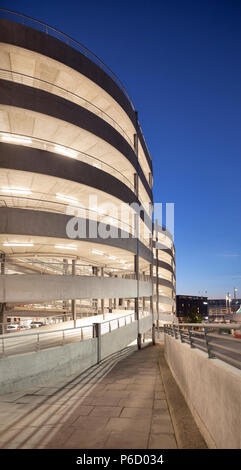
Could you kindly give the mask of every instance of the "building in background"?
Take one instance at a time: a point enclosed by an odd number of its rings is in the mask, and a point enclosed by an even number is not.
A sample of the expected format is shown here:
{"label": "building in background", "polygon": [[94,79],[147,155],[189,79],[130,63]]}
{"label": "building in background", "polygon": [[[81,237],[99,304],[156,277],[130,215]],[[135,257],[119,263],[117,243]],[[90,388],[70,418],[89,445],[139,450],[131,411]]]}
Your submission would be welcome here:
{"label": "building in background", "polygon": [[[153,200],[152,187],[153,181],[152,162],[133,103],[120,81],[103,62],[82,45],[54,29],[35,20],[1,10],[0,29],[0,252],[1,256],[0,295],[0,324],[8,318],[26,317],[36,319],[69,316],[75,320],[79,316],[110,313],[126,310],[134,311],[138,320],[141,312],[153,312],[159,320],[172,319],[175,312],[175,251],[171,235],[158,228],[153,237]],[[86,233],[70,238],[67,229],[76,214],[85,223]],[[131,209],[124,221],[120,216],[122,205],[134,204],[144,206],[145,210],[138,214],[138,209]],[[112,238],[100,236],[106,225],[118,235]],[[90,234],[94,223],[97,228],[96,237]],[[134,235],[138,224],[138,237]],[[76,227],[72,224],[72,234]],[[116,212],[109,207],[118,208]]]}
{"label": "building in background", "polygon": [[231,298],[231,297],[227,295],[225,299],[208,299],[208,305],[209,317],[210,321],[219,320],[221,321],[228,320],[232,319],[233,315],[239,308],[241,304],[241,299]]}
{"label": "building in background", "polygon": [[181,295],[177,295],[176,298],[176,314],[179,321],[185,321],[188,317],[193,311],[194,310],[200,315],[201,315],[203,319],[207,319],[208,317],[208,297],[193,296]]}

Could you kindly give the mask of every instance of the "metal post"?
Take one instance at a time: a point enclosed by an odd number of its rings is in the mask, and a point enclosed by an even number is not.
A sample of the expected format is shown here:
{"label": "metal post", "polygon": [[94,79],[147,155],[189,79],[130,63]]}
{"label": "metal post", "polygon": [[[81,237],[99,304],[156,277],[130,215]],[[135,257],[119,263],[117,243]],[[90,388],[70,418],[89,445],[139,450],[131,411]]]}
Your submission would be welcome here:
{"label": "metal post", "polygon": [[190,329],[193,327],[188,327],[188,332],[190,344],[190,347],[193,348],[195,347],[193,343],[192,334],[191,335],[192,330]]}
{"label": "metal post", "polygon": [[37,353],[40,349],[39,335],[40,334],[37,334],[37,347],[36,345]]}
{"label": "metal post", "polygon": [[93,326],[95,330],[95,336],[97,339],[97,363],[101,362],[101,323],[94,323]]}
{"label": "metal post", "polygon": [[179,327],[179,331],[180,339],[182,343],[184,342],[183,339],[182,332],[182,328],[180,327],[180,323],[178,326]]}
{"label": "metal post", "polygon": [[210,358],[215,358],[215,355],[211,353],[211,348],[209,344],[208,331],[208,329],[206,328],[204,328],[204,335],[206,342],[207,351],[209,359]]}

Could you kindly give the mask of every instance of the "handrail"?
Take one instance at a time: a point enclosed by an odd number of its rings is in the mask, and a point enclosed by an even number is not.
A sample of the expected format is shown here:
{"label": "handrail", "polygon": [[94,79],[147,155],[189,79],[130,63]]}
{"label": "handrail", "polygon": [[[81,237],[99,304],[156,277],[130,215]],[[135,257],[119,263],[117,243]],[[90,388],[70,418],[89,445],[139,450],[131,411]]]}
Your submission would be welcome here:
{"label": "handrail", "polygon": [[[93,271],[90,275],[90,269],[94,267],[103,268],[103,277],[109,278],[111,273],[111,275],[118,278],[133,280],[137,280],[137,276],[135,272],[132,272],[132,268],[129,268],[129,265],[121,267],[106,266],[103,262],[103,265],[94,265],[94,263],[88,265],[75,263],[75,274],[73,274],[72,269],[72,264],[65,264],[60,262],[56,262],[30,261],[29,260],[23,261],[16,259],[17,260],[12,259],[10,262],[7,258],[4,262],[4,269],[8,268],[17,271],[16,266],[19,266],[19,269],[31,270],[31,267],[39,270],[30,274],[33,275],[53,275],[53,271],[55,275],[79,276],[83,276],[90,277],[94,278],[99,277],[98,273],[94,274]],[[146,282],[151,282],[151,275],[143,273],[139,273],[139,280]],[[19,272],[11,274],[6,273],[5,275],[14,276],[23,275],[27,273],[17,273]],[[0,277],[3,275],[2,273]]]}
{"label": "handrail", "polygon": [[120,80],[104,62],[95,54],[82,44],[68,35],[59,30],[56,29],[47,24],[35,19],[31,17],[8,9],[0,8],[0,15],[3,17],[9,15],[12,21],[18,22],[27,25],[27,21],[30,25],[30,27],[43,32],[52,36],[60,40],[78,51],[83,54],[95,63],[109,75],[115,82],[123,92],[128,100],[134,112],[135,109],[131,99],[124,86]]}
{"label": "handrail", "polygon": [[[96,337],[95,323],[85,325],[81,325],[74,328],[63,328],[52,330],[39,331],[14,334],[4,334],[0,335],[0,347],[2,351],[0,354],[0,358],[12,355],[20,354],[33,351],[37,352],[43,349],[47,349],[52,347],[56,347],[57,336],[60,336],[57,346],[64,346],[67,342],[71,342],[76,341],[76,336],[78,341],[82,341]],[[130,317],[132,323],[135,319],[135,314],[133,311],[132,313],[104,321],[100,321],[101,325],[109,324],[109,327],[102,329],[102,334],[110,332],[114,329],[117,329],[127,325],[127,318]],[[47,342],[42,349],[41,347],[41,339],[47,334]],[[54,343],[48,342],[48,338],[55,333]],[[34,344],[27,340],[32,337],[36,337],[36,341]],[[88,333],[86,338],[83,330],[87,328],[92,330]],[[111,323],[116,320],[116,327],[112,327]],[[120,320],[124,321],[124,325],[121,325]],[[24,343],[20,341],[24,339]],[[7,353],[7,348],[9,349]],[[72,341],[71,340],[72,335]]]}
{"label": "handrail", "polygon": [[[11,76],[10,80],[19,83],[23,83],[29,86],[34,86],[34,81],[39,82],[44,86],[45,85],[49,86],[57,90],[57,96],[63,96],[62,92],[64,92],[69,96],[73,98],[73,99],[69,101],[76,103],[76,98],[86,103],[85,107],[87,110],[89,106],[95,108],[95,110],[106,116],[105,121],[108,122],[108,118],[114,125],[111,124],[113,128],[118,127],[120,133],[128,142],[132,149],[134,149],[134,144],[123,128],[107,113],[103,110],[89,101],[85,98],[77,94],[55,84],[39,78],[11,70],[3,69],[0,68],[0,78],[6,79],[5,76],[9,77],[9,75]],[[14,76],[21,77],[23,80],[14,80]],[[30,79],[30,85],[28,85],[28,80],[26,79]],[[92,111],[97,115],[99,114],[95,111]],[[36,86],[36,88],[41,89],[45,88],[40,88]],[[48,87],[46,91],[49,91]]]}
{"label": "handrail", "polygon": [[[226,336],[222,334],[215,334],[215,330],[235,330],[241,330],[241,324],[232,323],[223,325],[218,324],[186,323],[173,323],[164,325],[164,333],[184,343],[189,344],[191,348],[195,348],[200,349],[208,354],[208,357],[211,359],[216,357],[233,366],[241,369],[241,339],[235,338],[230,334]],[[240,345],[240,347],[236,349],[232,345]],[[222,344],[222,340],[227,343],[224,345]],[[199,337],[201,334],[202,338]],[[229,341],[230,345],[227,344]]]}

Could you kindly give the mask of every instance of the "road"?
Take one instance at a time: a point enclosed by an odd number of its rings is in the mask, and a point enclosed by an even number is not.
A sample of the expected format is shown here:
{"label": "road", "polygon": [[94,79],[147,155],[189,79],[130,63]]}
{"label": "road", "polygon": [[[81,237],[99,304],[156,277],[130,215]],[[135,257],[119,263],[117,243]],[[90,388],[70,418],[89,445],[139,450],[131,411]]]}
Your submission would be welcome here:
{"label": "road", "polygon": [[[215,357],[224,361],[240,369],[241,369],[241,340],[232,336],[228,334],[213,335],[210,332],[208,336],[210,341],[211,352]],[[194,341],[194,345],[198,348],[200,343]],[[233,351],[228,350],[223,348],[233,349]]]}

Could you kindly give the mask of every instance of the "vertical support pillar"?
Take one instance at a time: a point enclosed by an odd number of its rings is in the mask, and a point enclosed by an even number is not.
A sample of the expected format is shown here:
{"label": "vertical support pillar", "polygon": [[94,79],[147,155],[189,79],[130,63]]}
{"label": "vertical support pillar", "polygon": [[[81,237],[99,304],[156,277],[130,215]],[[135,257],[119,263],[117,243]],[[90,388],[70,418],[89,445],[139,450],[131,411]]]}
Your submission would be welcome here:
{"label": "vertical support pillar", "polygon": [[150,297],[150,312],[152,316],[152,344],[155,345],[156,343],[155,326],[154,318],[153,301],[153,265],[153,246],[152,249],[152,264],[150,264],[150,275],[152,283],[152,294]]}
{"label": "vertical support pillar", "polygon": [[[95,310],[94,314],[97,315],[98,313],[98,299],[93,298],[92,301],[92,306],[94,306]],[[98,276],[98,268],[96,266],[92,266],[92,272],[93,276]]]}
{"label": "vertical support pillar", "polygon": [[142,297],[142,311],[144,315],[145,309],[145,297]]}
{"label": "vertical support pillar", "polygon": [[[136,254],[134,257],[134,269],[136,277],[137,286],[137,290],[135,300],[135,317],[137,321],[138,325],[138,332],[137,341],[138,349],[141,349],[141,337],[140,330],[139,307],[139,254],[140,250],[139,229],[139,214],[135,214],[135,234],[137,242]],[[139,204],[139,168],[138,145],[138,132],[139,128],[138,119],[138,114],[136,111],[136,132],[134,135],[134,150],[136,155],[137,163],[137,172],[134,178],[135,191],[137,198]]]}
{"label": "vertical support pillar", "polygon": [[1,273],[1,275],[4,275],[5,273],[5,265],[6,261],[5,254],[1,254],[0,257]]}
{"label": "vertical support pillar", "polygon": [[158,227],[158,223],[156,219],[156,305],[157,323],[157,332],[158,340],[160,336],[159,321],[159,251],[157,247],[158,241],[158,233],[157,229]]}
{"label": "vertical support pillar", "polygon": [[[6,316],[5,314],[6,310],[6,303],[0,303],[0,334],[4,334],[5,330]],[[6,259],[5,258],[5,254],[2,254],[0,255],[1,275],[4,275],[5,273],[5,263]]]}
{"label": "vertical support pillar", "polygon": [[[68,269],[68,259],[65,259],[64,257],[63,262],[63,275],[67,275],[69,274]],[[67,310],[68,312],[70,308],[69,301],[70,300],[63,300],[62,304],[63,308],[64,311],[65,309],[65,314],[67,314]]]}
{"label": "vertical support pillar", "polygon": [[[101,313],[103,316],[103,320],[105,320],[105,303],[104,299],[101,299]],[[104,269],[105,268],[101,267],[101,277],[104,277]]]}
{"label": "vertical support pillar", "polygon": [[[76,328],[76,299],[72,299],[72,316],[74,324],[74,328]],[[73,276],[76,275],[76,261],[74,258],[72,261],[72,274]]]}

